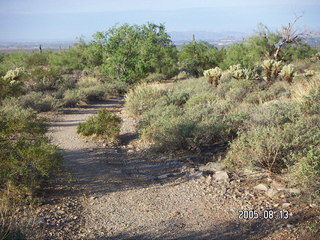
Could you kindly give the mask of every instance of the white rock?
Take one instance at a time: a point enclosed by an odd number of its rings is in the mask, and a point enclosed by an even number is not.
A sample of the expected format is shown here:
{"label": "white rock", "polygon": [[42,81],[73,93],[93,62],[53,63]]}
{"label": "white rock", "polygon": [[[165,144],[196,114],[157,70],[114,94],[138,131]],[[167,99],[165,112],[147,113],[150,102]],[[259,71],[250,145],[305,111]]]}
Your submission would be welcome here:
{"label": "white rock", "polygon": [[293,195],[300,195],[301,194],[301,190],[296,188],[288,188],[290,189],[285,189],[285,191],[286,191]]}
{"label": "white rock", "polygon": [[213,172],[218,171],[222,171],[226,168],[224,164],[216,162],[208,162],[207,164],[199,167],[199,170],[204,171],[208,171]]}
{"label": "white rock", "polygon": [[263,183],[257,185],[253,188],[255,189],[263,191],[268,191],[269,187],[265,184],[261,184]]}
{"label": "white rock", "polygon": [[266,191],[266,195],[271,198],[275,197],[278,193],[279,194],[280,191],[276,189],[272,188],[271,188]]}
{"label": "white rock", "polygon": [[287,208],[291,206],[291,203],[283,203],[282,206],[283,208]]}
{"label": "white rock", "polygon": [[213,174],[213,179],[214,177],[215,181],[221,182],[225,182],[229,181],[229,177],[227,172],[223,171],[216,171],[214,175]]}

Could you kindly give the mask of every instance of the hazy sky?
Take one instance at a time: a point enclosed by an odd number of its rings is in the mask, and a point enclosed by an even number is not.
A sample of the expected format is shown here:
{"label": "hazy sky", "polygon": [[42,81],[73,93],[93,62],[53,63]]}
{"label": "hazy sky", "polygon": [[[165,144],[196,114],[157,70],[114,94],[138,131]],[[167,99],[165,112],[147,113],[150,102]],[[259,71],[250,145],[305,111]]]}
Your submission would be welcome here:
{"label": "hazy sky", "polygon": [[260,21],[272,29],[275,29],[293,20],[296,15],[304,15],[299,22],[300,26],[307,25],[310,30],[320,31],[320,0],[314,0],[198,0],[82,0],[0,0],[0,41],[33,41],[56,40],[74,40],[78,37],[83,36],[88,39],[97,31],[103,31],[118,23],[141,24],[148,22],[164,23],[169,31],[198,31],[221,32],[227,31],[246,32],[252,32]]}

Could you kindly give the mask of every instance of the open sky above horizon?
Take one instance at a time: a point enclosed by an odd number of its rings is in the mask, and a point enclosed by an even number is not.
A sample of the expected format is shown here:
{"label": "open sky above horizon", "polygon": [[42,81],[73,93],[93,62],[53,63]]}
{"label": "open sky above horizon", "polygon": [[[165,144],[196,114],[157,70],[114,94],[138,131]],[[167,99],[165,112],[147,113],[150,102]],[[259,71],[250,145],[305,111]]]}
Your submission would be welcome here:
{"label": "open sky above horizon", "polygon": [[274,30],[292,21],[296,16],[303,15],[298,24],[301,28],[305,25],[311,30],[320,32],[320,0],[314,0],[244,0],[240,1],[232,0],[160,0],[156,1],[152,0],[56,0],[52,1],[36,0],[0,0],[0,42],[18,41],[62,41],[75,40],[79,37],[83,36],[85,40],[89,40],[96,31],[104,31],[116,24],[142,24],[147,22],[164,23],[168,32],[198,31],[219,32],[242,32],[249,33],[253,32],[259,22]]}

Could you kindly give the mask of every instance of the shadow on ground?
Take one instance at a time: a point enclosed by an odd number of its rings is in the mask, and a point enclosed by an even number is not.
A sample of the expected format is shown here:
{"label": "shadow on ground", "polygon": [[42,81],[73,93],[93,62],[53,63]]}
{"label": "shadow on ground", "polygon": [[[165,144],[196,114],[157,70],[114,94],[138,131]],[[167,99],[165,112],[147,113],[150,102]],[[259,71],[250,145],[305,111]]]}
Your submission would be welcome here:
{"label": "shadow on ground", "polygon": [[116,240],[124,239],[129,240],[139,240],[143,239],[166,240],[172,239],[181,240],[255,240],[264,238],[269,236],[273,233],[281,228],[286,227],[287,224],[294,225],[305,222],[317,216],[315,214],[311,214],[308,216],[300,217],[302,216],[298,213],[288,219],[268,220],[237,220],[230,222],[225,222],[217,224],[213,224],[210,229],[203,231],[186,231],[185,229],[187,226],[182,222],[178,220],[165,223],[166,228],[156,232],[150,230],[150,232],[145,234],[134,235],[131,233],[124,232],[112,237],[103,237],[103,236],[92,238],[99,240],[107,240],[105,239]]}

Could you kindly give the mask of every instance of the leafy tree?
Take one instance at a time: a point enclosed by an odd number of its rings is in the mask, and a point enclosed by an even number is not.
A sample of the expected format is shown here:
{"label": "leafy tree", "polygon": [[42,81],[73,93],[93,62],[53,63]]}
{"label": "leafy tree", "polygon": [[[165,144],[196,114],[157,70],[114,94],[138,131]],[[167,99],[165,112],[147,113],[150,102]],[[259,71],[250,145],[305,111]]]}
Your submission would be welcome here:
{"label": "leafy tree", "polygon": [[62,51],[51,53],[49,61],[51,65],[66,68],[66,69],[81,70],[85,68],[91,68],[97,66],[101,64],[101,57],[94,47],[90,44],[86,44],[83,39],[81,39],[72,45],[69,49],[65,50],[60,50]]}
{"label": "leafy tree", "polygon": [[198,42],[192,41],[188,43],[183,45],[179,53],[179,66],[181,70],[185,71],[194,76],[198,77],[202,74],[204,70],[216,67],[221,59],[223,55],[223,50],[221,52],[213,46],[207,42],[203,41]]}
{"label": "leafy tree", "polygon": [[226,69],[231,66],[239,64],[243,67],[247,68],[251,68],[253,67],[255,62],[261,59],[258,54],[245,43],[236,43],[226,48],[226,54],[224,59],[220,66],[222,69]]}
{"label": "leafy tree", "polygon": [[145,77],[150,73],[160,73],[168,75],[174,74],[175,70],[175,65],[177,58],[177,51],[165,29],[163,24],[158,25],[149,23],[145,25],[131,25],[125,24],[119,27],[114,27],[105,32],[97,32],[94,36],[94,40],[90,43],[96,51],[102,52],[102,60],[101,71],[112,77],[129,83],[133,83]]}
{"label": "leafy tree", "polygon": [[280,54],[280,58],[285,61],[287,62],[291,62],[296,61],[302,59],[310,58],[316,54],[317,50],[311,47],[307,43],[301,42],[298,43],[289,45],[285,48],[284,48]]}

